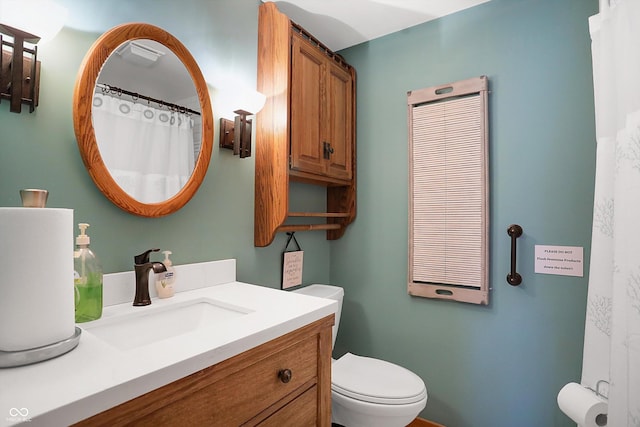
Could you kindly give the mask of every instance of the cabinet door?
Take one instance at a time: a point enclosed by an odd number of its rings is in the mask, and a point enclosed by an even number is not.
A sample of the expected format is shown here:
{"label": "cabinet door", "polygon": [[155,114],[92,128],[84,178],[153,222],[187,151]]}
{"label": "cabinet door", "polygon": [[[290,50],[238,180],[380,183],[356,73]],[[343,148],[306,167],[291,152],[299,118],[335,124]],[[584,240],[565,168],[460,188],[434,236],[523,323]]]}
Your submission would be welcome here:
{"label": "cabinet door", "polygon": [[325,162],[323,158],[322,130],[324,80],[326,58],[320,51],[294,32],[292,48],[291,102],[290,168],[320,175],[325,174]]}
{"label": "cabinet door", "polygon": [[352,180],[353,132],[353,79],[349,72],[341,67],[311,43],[298,34],[294,32],[292,46],[291,99],[291,119],[290,164],[291,169],[342,180]]}
{"label": "cabinet door", "polygon": [[330,144],[331,152],[327,161],[327,175],[335,178],[348,180],[352,179],[353,131],[353,81],[351,75],[343,68],[329,60],[327,64],[326,83],[326,119],[322,121],[326,124],[323,140]]}

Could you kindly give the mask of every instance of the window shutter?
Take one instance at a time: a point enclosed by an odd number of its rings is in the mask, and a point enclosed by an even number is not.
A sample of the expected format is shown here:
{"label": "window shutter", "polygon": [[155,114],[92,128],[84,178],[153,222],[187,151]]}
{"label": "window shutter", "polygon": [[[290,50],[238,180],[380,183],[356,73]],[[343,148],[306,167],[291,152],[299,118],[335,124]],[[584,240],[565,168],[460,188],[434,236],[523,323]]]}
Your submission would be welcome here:
{"label": "window shutter", "polygon": [[410,191],[409,198],[409,293],[413,295],[456,300],[488,305],[488,179],[487,78],[483,76],[447,85],[413,91],[408,94]]}

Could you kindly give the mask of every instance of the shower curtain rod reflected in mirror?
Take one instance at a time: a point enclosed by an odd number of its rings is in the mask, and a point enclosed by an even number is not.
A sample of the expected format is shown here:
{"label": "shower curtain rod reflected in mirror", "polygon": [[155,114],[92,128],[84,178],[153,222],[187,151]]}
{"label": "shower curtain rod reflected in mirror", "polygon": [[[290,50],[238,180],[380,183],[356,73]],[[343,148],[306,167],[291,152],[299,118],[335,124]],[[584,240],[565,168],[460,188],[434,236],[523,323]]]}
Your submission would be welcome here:
{"label": "shower curtain rod reflected in mirror", "polygon": [[171,111],[190,114],[200,115],[200,112],[182,106],[157,99],[116,87],[108,84],[96,83],[96,89],[100,89],[103,94],[107,94],[120,96],[124,94],[130,96],[135,103],[138,100],[145,100],[148,102],[153,102],[166,107]]}

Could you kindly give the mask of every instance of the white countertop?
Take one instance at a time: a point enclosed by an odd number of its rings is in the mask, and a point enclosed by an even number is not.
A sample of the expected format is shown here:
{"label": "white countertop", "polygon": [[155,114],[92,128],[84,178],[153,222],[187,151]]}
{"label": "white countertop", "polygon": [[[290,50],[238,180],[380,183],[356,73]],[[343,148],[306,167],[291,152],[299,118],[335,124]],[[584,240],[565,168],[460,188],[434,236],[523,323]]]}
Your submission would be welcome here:
{"label": "white countertop", "polygon": [[[219,283],[221,279],[203,279],[201,284],[187,286],[195,289],[177,293],[174,297],[166,299],[153,298],[151,306],[133,308],[131,301],[106,307],[100,320],[77,325],[83,329],[78,346],[70,352],[54,359],[23,367],[0,369],[0,427],[28,421],[30,426],[67,426],[248,350],[335,312],[338,302],[234,281],[236,261],[232,262],[233,282]],[[107,322],[120,315],[148,310],[163,310],[169,306],[200,298],[210,299],[246,310],[246,314],[158,342],[125,350],[119,349],[102,340],[91,332],[92,325]],[[176,268],[178,288],[181,280],[212,266],[212,262],[191,265]],[[107,289],[107,276],[105,276],[105,299],[115,301],[112,290]],[[127,288],[135,284],[127,282]]]}

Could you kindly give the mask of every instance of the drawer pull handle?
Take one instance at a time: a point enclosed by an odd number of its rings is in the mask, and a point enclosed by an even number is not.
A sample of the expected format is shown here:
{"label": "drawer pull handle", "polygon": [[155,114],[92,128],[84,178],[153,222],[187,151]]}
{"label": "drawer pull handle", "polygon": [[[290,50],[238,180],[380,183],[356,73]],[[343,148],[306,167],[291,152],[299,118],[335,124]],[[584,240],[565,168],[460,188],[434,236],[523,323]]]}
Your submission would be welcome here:
{"label": "drawer pull handle", "polygon": [[289,369],[283,369],[278,372],[278,376],[282,383],[289,383],[292,378],[292,371]]}

